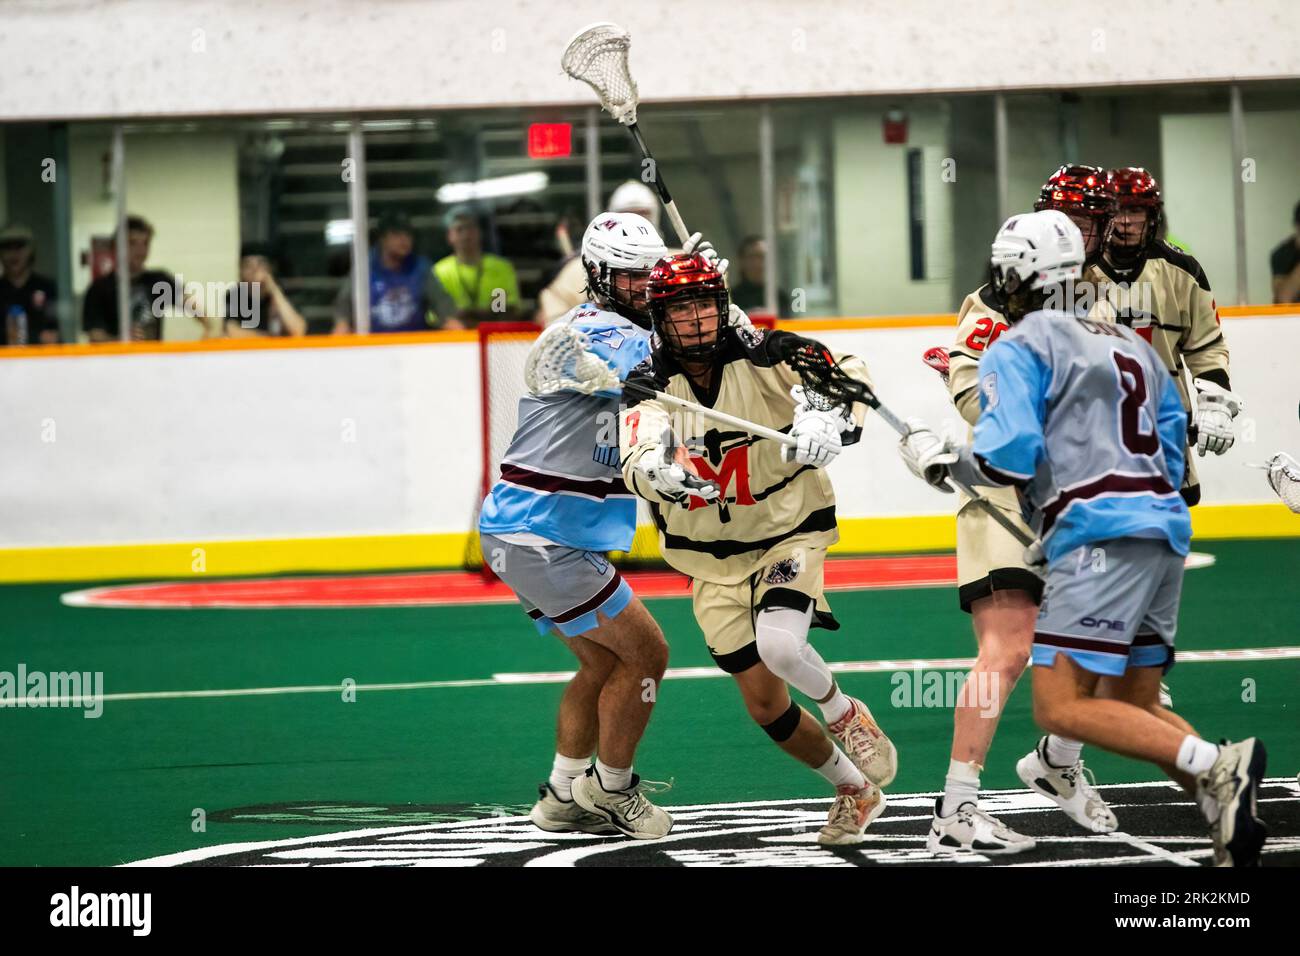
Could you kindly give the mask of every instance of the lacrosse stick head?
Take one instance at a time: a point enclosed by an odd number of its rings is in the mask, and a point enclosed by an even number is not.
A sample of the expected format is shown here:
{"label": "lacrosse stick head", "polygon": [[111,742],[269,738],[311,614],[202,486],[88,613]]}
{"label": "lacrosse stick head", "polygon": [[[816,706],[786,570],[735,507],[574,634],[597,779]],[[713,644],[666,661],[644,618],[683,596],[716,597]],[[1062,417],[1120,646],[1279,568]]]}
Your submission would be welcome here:
{"label": "lacrosse stick head", "polygon": [[618,393],[621,389],[621,383],[617,373],[610,365],[590,350],[590,340],[584,332],[567,322],[559,322],[546,329],[534,344],[528,355],[525,365],[525,384],[532,395],[540,397],[562,391],[570,391],[586,394],[601,392]]}
{"label": "lacrosse stick head", "polygon": [[1273,490],[1292,512],[1300,514],[1300,464],[1291,456],[1283,452],[1279,452],[1268,459],[1264,466],[1267,470],[1267,479]]}
{"label": "lacrosse stick head", "polygon": [[588,84],[596,92],[602,107],[622,125],[635,125],[639,97],[638,88],[630,72],[628,61],[631,38],[626,30],[612,22],[597,22],[584,27],[569,40],[561,59],[562,69],[570,76]]}
{"label": "lacrosse stick head", "polygon": [[816,404],[826,403],[827,407],[841,406],[849,410],[856,401],[875,408],[878,403],[874,395],[866,385],[848,375],[838,364],[827,347],[818,341],[791,334],[779,336],[780,358],[799,375],[805,394],[813,405],[813,395],[819,396]]}
{"label": "lacrosse stick head", "polygon": [[938,372],[941,376],[945,385],[949,383],[949,353],[947,348],[939,346],[928,349],[923,356],[923,362],[928,366]]}

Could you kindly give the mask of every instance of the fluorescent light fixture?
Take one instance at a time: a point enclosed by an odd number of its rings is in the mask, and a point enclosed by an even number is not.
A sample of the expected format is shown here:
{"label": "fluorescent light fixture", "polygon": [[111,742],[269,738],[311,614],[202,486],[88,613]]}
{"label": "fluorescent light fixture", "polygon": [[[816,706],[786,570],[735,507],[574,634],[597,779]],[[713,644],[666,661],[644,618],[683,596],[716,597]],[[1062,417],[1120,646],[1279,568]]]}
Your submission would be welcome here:
{"label": "fluorescent light fixture", "polygon": [[327,222],[325,230],[325,237],[327,245],[343,245],[352,243],[354,233],[354,228],[352,219],[338,219]]}
{"label": "fluorescent light fixture", "polygon": [[490,178],[478,181],[449,183],[439,187],[436,193],[437,200],[444,205],[451,205],[463,202],[536,192],[545,189],[549,182],[549,175],[541,170]]}

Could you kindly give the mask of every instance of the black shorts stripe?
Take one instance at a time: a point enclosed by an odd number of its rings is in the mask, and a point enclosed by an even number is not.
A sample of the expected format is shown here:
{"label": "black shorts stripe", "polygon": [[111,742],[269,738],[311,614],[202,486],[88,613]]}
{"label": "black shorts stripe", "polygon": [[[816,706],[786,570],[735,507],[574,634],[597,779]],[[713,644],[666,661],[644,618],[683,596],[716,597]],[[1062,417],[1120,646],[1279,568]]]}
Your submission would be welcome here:
{"label": "black shorts stripe", "polygon": [[623,579],[616,569],[613,576],[593,597],[569,610],[551,617],[554,622],[558,624],[566,623],[598,608],[614,594]]}
{"label": "black shorts stripe", "polygon": [[756,641],[752,641],[736,651],[724,654],[716,654],[710,647],[709,651],[716,665],[724,672],[730,674],[737,674],[745,671],[759,663],[760,658]]}
{"label": "black shorts stripe", "polygon": [[959,602],[962,612],[971,613],[974,602],[989,596],[995,591],[1004,590],[1019,590],[1028,592],[1035,604],[1041,603],[1044,586],[1044,581],[1026,568],[994,568],[985,577],[960,586],[958,590]]}
{"label": "black shorts stripe", "polygon": [[1096,640],[1065,635],[1056,635],[1036,632],[1034,638],[1035,644],[1123,657],[1128,655],[1130,645],[1122,643],[1105,642]]}
{"label": "black shorts stripe", "polygon": [[768,538],[751,541],[720,540],[716,541],[697,541],[682,535],[673,534],[667,531],[667,524],[657,504],[652,510],[655,521],[663,537],[664,548],[668,549],[690,551],[707,554],[715,558],[724,559],[758,551],[764,551],[796,535],[834,530],[836,526],[835,507],[831,506],[810,513],[798,526],[780,534]]}

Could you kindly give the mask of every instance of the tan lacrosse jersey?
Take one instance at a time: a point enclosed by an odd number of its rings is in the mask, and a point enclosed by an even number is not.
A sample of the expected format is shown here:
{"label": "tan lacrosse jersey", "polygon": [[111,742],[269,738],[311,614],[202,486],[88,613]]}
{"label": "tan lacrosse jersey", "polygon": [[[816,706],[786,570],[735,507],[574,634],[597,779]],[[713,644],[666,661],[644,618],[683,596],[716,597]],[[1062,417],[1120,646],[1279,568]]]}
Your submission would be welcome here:
{"label": "tan lacrosse jersey", "polygon": [[[998,524],[980,507],[971,505],[968,498],[960,494],[957,524],[959,602],[964,609],[969,611],[971,602],[996,589],[1014,588],[1038,593],[1038,586],[1023,557],[1024,546]],[[959,310],[956,340],[949,350],[949,387],[953,402],[968,425],[967,443],[973,440],[973,426],[979,417],[978,362],[985,351],[1011,325],[993,301],[990,288],[986,285],[966,296]],[[978,488],[978,492],[1005,513],[1032,538],[1033,533],[1023,521],[1018,492],[1012,487],[991,486]]]}
{"label": "tan lacrosse jersey", "polygon": [[[1175,380],[1190,421],[1195,419],[1189,378],[1203,377],[1229,389],[1229,349],[1222,333],[1216,302],[1203,269],[1193,257],[1162,241],[1157,243],[1136,279],[1126,279],[1104,263],[1095,271],[1098,284],[1096,314],[1130,327],[1151,344]],[[1189,443],[1184,488],[1197,485],[1194,444]]]}
{"label": "tan lacrosse jersey", "polygon": [[[764,553],[795,535],[809,548],[826,548],[838,540],[833,489],[824,468],[782,461],[781,445],[695,414],[677,413],[650,399],[626,408],[619,419],[623,477],[628,487],[650,502],[664,557],[673,568],[702,581],[730,586],[745,581],[764,567]],[[776,430],[789,431],[795,409],[790,387],[801,383],[797,374],[777,358],[774,347],[787,332],[727,328],[710,389],[695,391],[689,379],[666,353],[656,349],[650,366],[637,374],[657,389]],[[689,509],[663,499],[634,467],[642,455],[662,442],[671,422],[701,476],[718,481],[723,493],[718,504],[692,497]],[[869,384],[865,363],[856,357],[834,355],[848,374]],[[857,404],[854,412],[857,428],[843,436],[846,444],[857,441],[866,407]]]}

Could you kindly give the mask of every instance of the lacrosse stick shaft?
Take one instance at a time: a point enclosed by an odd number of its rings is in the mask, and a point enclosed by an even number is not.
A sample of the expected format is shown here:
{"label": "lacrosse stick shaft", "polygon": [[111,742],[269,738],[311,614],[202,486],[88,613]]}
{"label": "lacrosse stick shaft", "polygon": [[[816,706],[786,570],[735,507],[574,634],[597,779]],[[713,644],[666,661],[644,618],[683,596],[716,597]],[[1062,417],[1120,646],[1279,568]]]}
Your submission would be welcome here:
{"label": "lacrosse stick shaft", "polygon": [[626,127],[632,135],[643,158],[651,163],[653,181],[659,196],[681,243],[685,244],[690,234],[660,172],[657,162],[654,158],[636,122],[632,122]]}
{"label": "lacrosse stick shaft", "polygon": [[[664,392],[645,389],[644,394],[648,397],[667,405],[686,411],[692,412],[720,423],[729,425],[754,435],[794,448],[798,443],[790,435],[687,400],[678,398]],[[625,390],[642,391],[625,383]]]}

